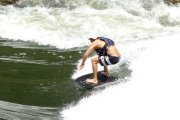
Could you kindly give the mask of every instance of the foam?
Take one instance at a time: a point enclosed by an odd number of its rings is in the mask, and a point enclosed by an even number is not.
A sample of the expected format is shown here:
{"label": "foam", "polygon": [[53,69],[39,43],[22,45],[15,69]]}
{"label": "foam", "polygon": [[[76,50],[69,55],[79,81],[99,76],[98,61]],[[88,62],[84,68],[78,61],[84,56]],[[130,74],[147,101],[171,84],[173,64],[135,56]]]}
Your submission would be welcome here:
{"label": "foam", "polygon": [[76,106],[73,106],[61,112],[65,120],[72,120],[76,119],[80,120],[87,119],[85,120],[99,119],[108,120],[110,119],[117,120],[121,119],[126,120],[138,119],[139,120],[165,119],[166,120],[180,120],[179,111],[180,106],[179,101],[180,100],[179,95],[180,87],[179,89],[180,81],[179,83],[180,77],[178,74],[180,65],[179,62],[178,52],[179,50],[178,42],[179,34],[171,37],[160,37],[152,41],[148,49],[139,59],[134,61],[132,65],[133,74],[131,80],[127,83],[122,85],[118,85],[105,89],[104,91],[98,92],[88,97],[82,99]]}
{"label": "foam", "polygon": [[[114,1],[112,0],[113,4],[109,3],[109,7],[103,10],[95,9],[90,5],[94,3],[82,3],[82,5],[74,9],[62,8],[45,7],[41,6],[18,8],[13,6],[8,6],[4,7],[0,6],[0,24],[0,37],[15,40],[19,40],[35,42],[41,45],[47,45],[54,46],[60,49],[69,49],[77,47],[83,47],[87,45],[87,39],[90,37],[105,36],[111,38],[118,43],[124,42],[144,40],[148,40],[152,38],[162,34],[165,29],[167,33],[171,33],[171,31],[178,31],[179,27],[174,30],[174,25],[179,25],[179,14],[172,14],[179,8],[170,8],[164,11],[167,7],[162,3],[157,5],[155,2],[151,2],[154,6],[151,11],[147,11],[146,9],[142,7],[144,3],[139,2],[135,1],[131,2],[127,1],[121,2]],[[171,22],[175,21],[172,28],[167,28],[161,25],[162,23],[161,18],[166,21],[168,21],[162,24],[168,23],[171,27]],[[161,4],[160,10],[155,6],[160,6]],[[96,3],[104,1],[93,1]],[[154,12],[156,11],[162,11],[160,12]],[[165,13],[161,13],[165,11]],[[164,17],[160,17],[163,15]],[[159,19],[159,23],[157,22]]]}

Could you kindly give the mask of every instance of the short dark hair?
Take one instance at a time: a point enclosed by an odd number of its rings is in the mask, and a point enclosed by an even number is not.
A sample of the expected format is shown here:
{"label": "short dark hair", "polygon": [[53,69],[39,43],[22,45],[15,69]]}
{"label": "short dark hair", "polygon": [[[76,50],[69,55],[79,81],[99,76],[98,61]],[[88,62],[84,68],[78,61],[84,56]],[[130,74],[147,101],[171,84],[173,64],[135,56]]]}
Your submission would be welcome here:
{"label": "short dark hair", "polygon": [[90,38],[88,39],[92,42],[96,40],[94,38]]}

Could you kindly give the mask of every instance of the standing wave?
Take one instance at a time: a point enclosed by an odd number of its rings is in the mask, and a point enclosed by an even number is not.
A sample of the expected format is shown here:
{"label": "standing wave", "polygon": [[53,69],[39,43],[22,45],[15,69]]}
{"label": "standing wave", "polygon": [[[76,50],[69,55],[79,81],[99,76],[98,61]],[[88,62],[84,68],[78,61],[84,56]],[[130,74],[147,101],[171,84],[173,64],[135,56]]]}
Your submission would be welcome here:
{"label": "standing wave", "polygon": [[129,82],[125,84],[119,84],[115,86],[107,88],[103,91],[96,92],[89,97],[85,97],[79,101],[80,102],[76,105],[69,106],[62,111],[59,112],[65,120],[90,120],[94,119],[99,120],[103,119],[104,120],[165,120],[179,120],[180,118],[179,114],[180,102],[179,94],[180,88],[180,80],[179,72],[180,62],[179,64],[180,57],[178,52],[180,48],[178,43],[179,39],[179,33],[171,36],[161,36],[157,38],[152,40],[149,44],[148,48],[138,59],[134,60],[131,64],[131,68],[133,72],[131,78]]}

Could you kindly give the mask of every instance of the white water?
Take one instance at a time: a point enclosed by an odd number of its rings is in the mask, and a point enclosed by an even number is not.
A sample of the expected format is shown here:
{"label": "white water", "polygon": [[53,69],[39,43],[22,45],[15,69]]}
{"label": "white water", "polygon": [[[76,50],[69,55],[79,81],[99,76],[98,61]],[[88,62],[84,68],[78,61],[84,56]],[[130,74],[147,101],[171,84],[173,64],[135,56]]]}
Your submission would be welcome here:
{"label": "white water", "polygon": [[[180,58],[179,53],[180,49],[179,44],[179,40],[180,36],[179,31],[179,20],[180,16],[179,12],[177,12],[180,8],[178,7],[170,7],[160,4],[152,10],[149,14],[155,13],[151,16],[155,17],[148,21],[144,20],[144,18],[135,18],[143,21],[140,26],[140,23],[134,24],[136,23],[132,22],[129,27],[127,23],[125,26],[131,31],[126,30],[125,35],[126,33],[130,34],[126,36],[126,41],[129,38],[134,37],[136,40],[131,43],[126,43],[120,48],[122,52],[131,62],[131,68],[133,71],[130,81],[125,84],[120,84],[115,86],[111,86],[102,91],[94,91],[91,95],[80,100],[77,105],[71,105],[63,110],[61,113],[65,120],[94,120],[92,119],[99,120],[154,120],[180,120],[179,110],[180,112],[180,99],[179,95],[180,87],[180,78],[179,74],[180,62],[179,64]],[[162,20],[160,25],[157,21],[157,17]],[[137,42],[135,36],[133,36],[135,33],[132,29],[137,32]],[[150,37],[150,40],[142,41],[145,39]],[[163,25],[162,24],[168,21],[168,23]],[[76,71],[74,75],[79,74]],[[87,71],[88,67],[84,70]]]}
{"label": "white water", "polygon": [[133,73],[131,80],[127,83],[122,85],[118,85],[108,88],[101,92],[96,93],[89,97],[83,99],[75,106],[73,106],[62,112],[65,120],[72,120],[76,119],[81,120],[85,119],[88,120],[97,119],[110,120],[108,119],[117,120],[130,120],[134,119],[143,120],[180,120],[179,110],[180,112],[180,99],[179,95],[180,87],[180,81],[179,70],[180,66],[179,45],[179,34],[172,36],[159,37],[151,42],[147,51],[137,60],[133,61],[131,66]]}
{"label": "white water", "polygon": [[[88,45],[87,39],[90,37],[105,36],[109,37],[115,40],[118,48],[126,59],[131,62],[131,68],[133,72],[132,76],[129,82],[107,88],[102,91],[95,91],[92,95],[82,99],[75,106],[71,105],[60,112],[65,120],[90,120],[94,119],[115,120],[130,120],[134,119],[143,120],[161,119],[170,120],[179,120],[180,116],[178,113],[180,108],[178,92],[180,91],[179,75],[178,75],[180,66],[179,61],[179,49],[180,13],[180,7],[174,7],[168,6],[158,0],[120,0],[106,0],[105,2],[100,0],[92,0],[92,2],[73,0],[73,2],[68,3],[63,7],[45,7],[36,3],[33,3],[33,7],[27,6],[23,8],[19,8],[11,6],[0,6],[0,37],[16,40],[31,41],[45,45],[51,45],[61,49],[67,49],[77,47],[82,47]],[[86,72],[92,69],[88,66],[83,70]],[[69,4],[74,7],[72,10],[67,7]],[[113,68],[114,71],[118,70],[119,65]],[[74,76],[79,75],[75,70]]]}
{"label": "white water", "polygon": [[[68,7],[57,8],[51,7],[50,8],[38,5],[33,7],[29,7],[29,6],[22,8],[13,7],[13,6],[0,7],[0,37],[7,38],[15,40],[32,41],[40,44],[47,45],[51,45],[61,49],[65,49],[84,46],[88,44],[87,38],[91,37],[102,36],[106,36],[111,38],[115,40],[115,42],[120,43],[133,42],[137,41],[148,40],[152,38],[166,33],[169,34],[175,32],[180,23],[179,12],[179,8],[170,8],[162,3],[140,1],[136,1],[132,2],[131,0],[127,1],[125,0],[120,2],[116,0],[112,0],[104,2],[99,0],[93,0],[95,1],[85,3],[78,1],[69,1],[69,4],[74,4],[76,3],[80,6],[73,9],[69,9]],[[168,27],[161,26],[166,24]]]}

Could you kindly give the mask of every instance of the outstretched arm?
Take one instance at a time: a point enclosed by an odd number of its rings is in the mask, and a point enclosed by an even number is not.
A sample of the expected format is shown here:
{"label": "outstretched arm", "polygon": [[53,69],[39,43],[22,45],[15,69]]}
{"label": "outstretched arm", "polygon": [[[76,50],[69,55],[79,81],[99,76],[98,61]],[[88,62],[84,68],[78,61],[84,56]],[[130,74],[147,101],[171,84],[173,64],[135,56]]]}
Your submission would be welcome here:
{"label": "outstretched arm", "polygon": [[92,52],[94,50],[95,46],[94,41],[88,48],[85,52],[83,56],[82,61],[80,67],[81,70],[84,66],[85,62],[88,57]]}

